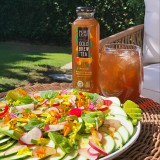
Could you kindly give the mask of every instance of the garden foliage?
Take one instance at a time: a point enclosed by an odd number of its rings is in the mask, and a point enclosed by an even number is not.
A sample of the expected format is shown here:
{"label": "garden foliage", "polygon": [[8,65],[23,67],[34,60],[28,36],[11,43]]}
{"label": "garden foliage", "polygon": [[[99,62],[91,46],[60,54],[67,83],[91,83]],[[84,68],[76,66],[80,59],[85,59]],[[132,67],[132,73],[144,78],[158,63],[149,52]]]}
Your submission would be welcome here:
{"label": "garden foliage", "polygon": [[77,6],[91,6],[95,7],[96,11],[95,18],[99,21],[100,25],[101,33],[101,38],[103,38],[132,26],[143,23],[144,11],[144,4],[143,0],[0,0],[0,41],[5,40],[18,40],[37,41],[46,43],[51,42],[65,44],[63,43],[69,44],[71,40],[71,23],[75,20],[77,16],[75,11]]}

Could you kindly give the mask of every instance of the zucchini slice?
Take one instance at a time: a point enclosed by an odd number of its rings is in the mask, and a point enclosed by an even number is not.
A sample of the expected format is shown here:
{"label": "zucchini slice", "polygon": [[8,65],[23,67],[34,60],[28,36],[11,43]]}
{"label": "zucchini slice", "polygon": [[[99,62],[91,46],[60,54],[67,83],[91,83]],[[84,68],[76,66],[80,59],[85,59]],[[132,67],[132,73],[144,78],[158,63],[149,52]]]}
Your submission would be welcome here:
{"label": "zucchini slice", "polygon": [[113,138],[109,135],[104,135],[104,137],[102,141],[102,145],[104,149],[104,151],[108,153],[109,154],[113,152],[115,147],[115,142]]}

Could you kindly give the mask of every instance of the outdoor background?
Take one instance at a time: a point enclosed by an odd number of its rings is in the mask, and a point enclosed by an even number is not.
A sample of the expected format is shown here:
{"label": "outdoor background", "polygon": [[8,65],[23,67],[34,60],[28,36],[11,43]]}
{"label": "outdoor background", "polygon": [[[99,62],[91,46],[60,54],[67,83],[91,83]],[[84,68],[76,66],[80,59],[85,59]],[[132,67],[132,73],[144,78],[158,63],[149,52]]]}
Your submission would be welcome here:
{"label": "outdoor background", "polygon": [[132,26],[143,23],[144,19],[144,0],[79,0],[0,0],[0,92],[17,87],[27,85],[31,85],[37,83],[49,83],[55,81],[49,76],[54,73],[66,73],[67,71],[61,69],[60,67],[71,61],[71,24],[76,18],[76,6],[93,6],[96,10],[95,17],[100,24],[100,37],[104,38],[118,32],[126,29]]}

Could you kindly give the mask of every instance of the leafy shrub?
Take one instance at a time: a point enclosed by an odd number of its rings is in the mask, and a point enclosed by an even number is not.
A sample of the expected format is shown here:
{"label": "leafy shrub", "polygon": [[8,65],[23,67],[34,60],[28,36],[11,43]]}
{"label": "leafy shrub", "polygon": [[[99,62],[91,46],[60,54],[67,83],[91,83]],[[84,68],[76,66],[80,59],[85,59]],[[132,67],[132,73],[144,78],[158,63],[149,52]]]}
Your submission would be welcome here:
{"label": "leafy shrub", "polygon": [[96,11],[95,18],[99,21],[101,30],[101,38],[103,38],[137,24],[143,23],[144,11],[144,7],[143,0],[107,0],[84,0],[86,1],[80,0],[26,0],[28,1],[20,0],[0,0],[0,4],[1,8],[0,13],[0,40],[17,40],[38,41],[46,43],[51,42],[62,44],[69,44],[71,40],[71,23],[75,20],[77,16],[75,11],[77,6],[91,6],[95,7]]}

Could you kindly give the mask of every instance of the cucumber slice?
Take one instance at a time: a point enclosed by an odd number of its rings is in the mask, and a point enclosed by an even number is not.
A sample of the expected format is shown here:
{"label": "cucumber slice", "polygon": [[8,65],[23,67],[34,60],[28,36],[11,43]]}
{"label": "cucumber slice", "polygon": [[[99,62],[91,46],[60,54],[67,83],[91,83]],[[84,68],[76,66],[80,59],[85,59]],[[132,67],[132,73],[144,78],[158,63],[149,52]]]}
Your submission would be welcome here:
{"label": "cucumber slice", "polygon": [[119,120],[122,125],[125,126],[125,127],[129,133],[130,138],[132,136],[134,132],[134,128],[132,122],[124,116],[120,115],[116,115],[115,114],[114,119]]}
{"label": "cucumber slice", "polygon": [[134,128],[132,122],[128,119],[126,119],[128,118],[122,115],[113,115],[111,116],[107,116],[106,119],[111,119],[118,120],[121,124],[122,125],[126,128],[129,133],[130,138],[132,136],[134,132]]}
{"label": "cucumber slice", "polygon": [[38,159],[40,158],[34,159],[36,158],[32,159],[34,158],[28,159],[26,160],[50,160],[51,155],[50,155],[45,157]]}
{"label": "cucumber slice", "polygon": [[0,160],[3,158],[5,158],[16,154],[16,152],[14,153],[8,154],[10,155],[5,155],[5,151],[1,152],[0,153]]}
{"label": "cucumber slice", "polygon": [[7,137],[5,134],[1,133],[0,134],[0,139],[2,139],[6,136]]}
{"label": "cucumber slice", "polygon": [[115,132],[113,138],[115,142],[115,150],[116,150],[120,149],[123,145],[123,141],[121,135],[117,132]]}
{"label": "cucumber slice", "polygon": [[74,151],[68,154],[66,154],[62,160],[71,160],[77,157],[78,153],[77,151]]}
{"label": "cucumber slice", "polygon": [[38,158],[34,157],[27,158],[27,160],[62,160],[66,154],[60,147],[58,147],[56,148],[57,152],[55,155],[50,155],[42,158]]}
{"label": "cucumber slice", "polygon": [[105,151],[109,154],[113,152],[111,151],[114,151],[115,146],[115,142],[111,136],[109,135],[105,135],[102,141],[102,145],[104,149],[104,151]]}
{"label": "cucumber slice", "polygon": [[0,159],[4,158],[15,155],[18,151],[18,150],[23,148],[24,146],[25,148],[25,145],[21,145],[18,143],[14,145],[8,149],[6,149],[6,151],[1,152],[0,155]]}
{"label": "cucumber slice", "polygon": [[[55,144],[53,141],[54,140],[50,140],[48,144],[46,146],[50,147],[55,148],[56,145]],[[51,137],[50,136],[50,138],[51,138]]]}
{"label": "cucumber slice", "polygon": [[6,136],[8,137],[4,137],[4,138],[0,140],[0,146],[6,143],[8,142],[6,141],[8,141],[12,138],[10,137]]}
{"label": "cucumber slice", "polygon": [[122,115],[126,117],[127,117],[127,115],[125,111],[120,107],[112,105],[109,107],[110,112],[108,113],[112,115],[118,115],[116,114],[121,115]]}
{"label": "cucumber slice", "polygon": [[118,128],[117,132],[121,135],[123,142],[124,145],[129,139],[130,138],[128,130],[123,126],[122,126]]}
{"label": "cucumber slice", "polygon": [[58,160],[63,158],[66,154],[59,146],[57,149],[57,154],[50,157],[49,160]]}
{"label": "cucumber slice", "polygon": [[79,155],[73,160],[87,160],[87,158],[81,155]]}
{"label": "cucumber slice", "polygon": [[90,148],[89,142],[90,136],[88,135],[86,136],[81,136],[79,142],[79,148]]}
{"label": "cucumber slice", "polygon": [[14,155],[12,156],[3,158],[0,160],[24,160],[28,158],[29,157],[31,156],[28,155]]}
{"label": "cucumber slice", "polygon": [[11,147],[4,152],[5,157],[6,156],[9,156],[13,154],[15,154],[21,149],[25,148],[27,146],[23,145],[22,145],[18,143],[17,143]]}
{"label": "cucumber slice", "polygon": [[11,147],[18,142],[16,141],[18,140],[12,140],[10,141],[9,141],[5,144],[0,146],[0,152],[3,151],[4,151]]}

